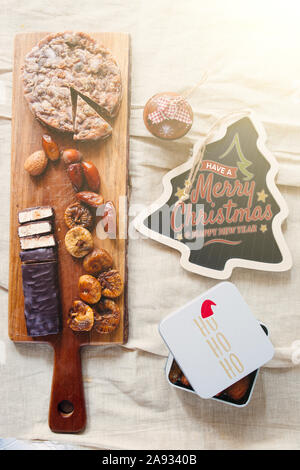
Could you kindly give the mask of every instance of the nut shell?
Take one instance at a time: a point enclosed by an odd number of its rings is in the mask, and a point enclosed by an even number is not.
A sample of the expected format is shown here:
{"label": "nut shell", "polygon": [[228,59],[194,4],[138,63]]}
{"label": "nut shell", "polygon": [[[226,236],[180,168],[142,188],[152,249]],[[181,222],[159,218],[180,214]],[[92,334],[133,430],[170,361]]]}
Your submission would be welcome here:
{"label": "nut shell", "polygon": [[78,202],[76,202],[67,207],[64,214],[64,220],[66,224],[70,229],[77,226],[81,226],[88,229],[93,225],[93,217],[89,209]]}
{"label": "nut shell", "polygon": [[90,331],[94,324],[94,312],[91,307],[80,300],[75,300],[73,303],[69,313],[68,326],[74,331]]}
{"label": "nut shell", "polygon": [[120,275],[119,271],[115,270],[108,270],[110,271],[106,271],[99,274],[98,279],[101,285],[102,291],[102,295],[105,297],[114,298],[118,297],[122,294],[123,290],[123,282]]}
{"label": "nut shell", "polygon": [[89,304],[95,304],[100,301],[101,295],[101,286],[99,281],[94,277],[90,275],[82,275],[79,279],[78,285],[79,293],[80,298],[85,302]]}
{"label": "nut shell", "polygon": [[111,255],[104,249],[100,248],[96,248],[84,258],[83,262],[83,266],[86,272],[90,274],[97,274],[103,271],[112,268],[113,262]]}
{"label": "nut shell", "polygon": [[24,169],[32,176],[37,176],[41,174],[42,174],[46,167],[48,162],[48,158],[43,150],[39,150],[30,155],[26,160],[24,164]]}
{"label": "nut shell", "polygon": [[81,258],[88,254],[93,248],[93,239],[91,233],[86,229],[80,226],[78,226],[71,229],[66,233],[65,240],[65,244],[68,251],[72,256],[77,258]]}
{"label": "nut shell", "polygon": [[99,302],[96,307],[95,318],[95,328],[98,333],[104,334],[108,334],[113,332],[118,326],[120,322],[120,310],[117,304],[112,300],[108,299],[104,299]]}

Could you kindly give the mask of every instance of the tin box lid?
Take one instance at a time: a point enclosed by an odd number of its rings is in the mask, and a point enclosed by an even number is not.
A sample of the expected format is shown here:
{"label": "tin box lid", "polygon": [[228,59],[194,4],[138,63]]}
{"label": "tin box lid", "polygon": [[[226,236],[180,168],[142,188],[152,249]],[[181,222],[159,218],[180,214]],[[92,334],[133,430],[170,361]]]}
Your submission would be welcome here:
{"label": "tin box lid", "polygon": [[160,323],[159,330],[162,337],[183,372],[198,395],[204,398],[211,398],[245,376],[257,369],[267,362],[273,357],[274,349],[269,339],[264,332],[236,287],[231,282],[222,282],[217,285],[167,317]]}

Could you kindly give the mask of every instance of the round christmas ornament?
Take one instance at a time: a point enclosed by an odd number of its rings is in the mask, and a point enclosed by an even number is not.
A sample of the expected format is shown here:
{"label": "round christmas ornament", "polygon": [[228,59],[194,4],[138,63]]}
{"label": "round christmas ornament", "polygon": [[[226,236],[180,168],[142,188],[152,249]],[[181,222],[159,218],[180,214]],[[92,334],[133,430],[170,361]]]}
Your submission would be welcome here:
{"label": "round christmas ornament", "polygon": [[174,92],[165,92],[154,95],[146,104],[144,110],[144,122],[147,128],[154,136],[168,140],[174,140],[184,136],[191,128],[193,121],[193,112],[191,107],[185,98],[185,97]]}

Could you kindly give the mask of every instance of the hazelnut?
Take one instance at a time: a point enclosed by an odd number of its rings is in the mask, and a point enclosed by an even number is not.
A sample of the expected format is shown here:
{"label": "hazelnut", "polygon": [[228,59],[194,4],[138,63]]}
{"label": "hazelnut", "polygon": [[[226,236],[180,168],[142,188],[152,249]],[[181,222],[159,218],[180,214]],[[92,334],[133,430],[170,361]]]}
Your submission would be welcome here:
{"label": "hazelnut", "polygon": [[35,176],[39,175],[44,171],[46,167],[48,162],[48,158],[43,150],[40,150],[35,152],[29,156],[26,160],[24,164],[24,168],[30,175]]}

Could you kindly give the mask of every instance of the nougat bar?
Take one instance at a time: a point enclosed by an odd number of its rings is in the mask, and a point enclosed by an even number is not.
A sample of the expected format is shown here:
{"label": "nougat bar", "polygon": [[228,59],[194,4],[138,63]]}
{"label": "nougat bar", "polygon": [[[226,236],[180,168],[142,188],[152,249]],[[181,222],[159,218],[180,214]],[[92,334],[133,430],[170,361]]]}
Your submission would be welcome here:
{"label": "nougat bar", "polygon": [[33,337],[57,334],[60,330],[60,314],[59,293],[57,271],[57,261],[28,264],[22,264],[22,274],[26,323],[28,335]]}
{"label": "nougat bar", "polygon": [[56,244],[54,236],[51,234],[46,235],[36,236],[20,238],[20,243],[22,251],[23,250],[28,250],[32,249],[50,247],[54,247]]}
{"label": "nougat bar", "polygon": [[49,219],[53,217],[54,213],[53,208],[49,206],[41,206],[39,207],[28,208],[19,212],[18,217],[20,225],[21,224],[40,220],[45,219]]}
{"label": "nougat bar", "polygon": [[18,228],[18,234],[20,238],[28,236],[39,235],[49,233],[52,231],[52,224],[48,221],[41,221],[39,222],[25,223]]}

